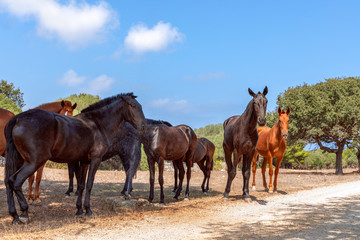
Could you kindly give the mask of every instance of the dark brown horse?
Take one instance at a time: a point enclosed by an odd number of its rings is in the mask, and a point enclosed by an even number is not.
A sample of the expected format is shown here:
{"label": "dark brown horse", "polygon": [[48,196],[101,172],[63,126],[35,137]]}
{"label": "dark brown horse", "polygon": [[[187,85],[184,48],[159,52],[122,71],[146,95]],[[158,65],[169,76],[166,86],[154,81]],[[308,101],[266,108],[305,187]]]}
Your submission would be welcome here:
{"label": "dark brown horse", "polygon": [[[272,128],[266,127],[259,127],[257,130],[259,138],[256,148],[256,152],[252,160],[253,164],[253,181],[252,186],[255,191],[255,183],[256,163],[258,159],[258,154],[262,155],[264,158],[262,165],[263,186],[264,186],[266,191],[272,192],[277,190],[277,177],[279,172],[279,168],[281,163],[283,159],[286,148],[286,139],[288,135],[288,129],[290,108],[288,107],[286,112],[281,110],[280,106],[278,109],[279,120]],[[276,160],[276,165],[274,183],[274,190],[272,186],[273,166],[272,162],[274,157]],[[267,188],[266,178],[265,177],[266,167],[269,162],[269,188]]]}
{"label": "dark brown horse", "polygon": [[[122,94],[108,98],[91,105],[75,117],[68,117],[58,114],[38,109],[29,110],[14,117],[10,120],[6,128],[6,138],[7,142],[5,170],[5,182],[7,194],[9,211],[14,223],[28,223],[28,205],[22,191],[22,183],[49,159],[56,162],[63,163],[81,162],[80,172],[81,180],[79,191],[79,195],[76,203],[77,211],[76,215],[83,215],[82,200],[82,195],[85,188],[85,182],[87,170],[87,166],[90,165],[88,174],[84,204],[87,217],[93,214],[90,208],[90,196],[94,180],[95,174],[104,155],[108,150],[111,137],[122,121],[127,121],[133,125],[141,135],[146,131],[146,124],[141,105],[136,101],[135,96],[132,94]],[[13,192],[16,194],[22,214],[18,216],[15,206]]]}
{"label": "dark brown horse", "polygon": [[[35,108],[36,109],[40,109],[44,110],[49,111],[67,116],[73,116],[73,110],[76,108],[77,104],[76,102],[73,106],[71,102],[66,100],[62,100],[62,101],[43,104]],[[35,174],[31,175],[28,180],[29,184],[29,186],[27,196],[27,200],[30,204],[33,202],[38,203],[42,202],[41,201],[39,197],[39,189],[43,171],[45,164],[39,168],[36,172],[36,177],[34,194],[32,197],[32,186],[35,178]]]}
{"label": "dark brown horse", "polygon": [[[204,175],[204,178],[201,186],[203,193],[207,193],[209,189],[209,182],[211,170],[213,170],[213,157],[215,150],[215,146],[212,142],[207,139],[202,137],[197,139],[197,142],[192,163],[192,164],[197,163],[199,167],[202,171]],[[177,182],[179,169],[178,169],[176,164],[173,161],[174,173],[174,179],[175,181],[174,188],[173,192],[176,192],[177,188]]]}
{"label": "dark brown horse", "polygon": [[155,162],[158,162],[159,172],[160,196],[160,203],[164,203],[163,182],[164,160],[174,161],[178,168],[180,181],[174,198],[177,199],[182,190],[182,185],[185,171],[184,169],[183,162],[185,162],[187,166],[187,186],[185,196],[187,199],[189,196],[189,184],[191,176],[191,170],[193,155],[195,150],[197,139],[195,132],[187,125],[180,125],[173,127],[168,125],[161,121],[151,121],[147,120],[147,132],[142,136],[141,140],[143,144],[149,166],[150,176],[150,189],[149,202],[152,202],[154,195]]}
{"label": "dark brown horse", "polygon": [[[251,162],[255,152],[255,148],[258,140],[258,134],[256,129],[257,123],[261,126],[265,125],[266,121],[266,114],[267,100],[265,96],[268,92],[268,88],[266,86],[261,94],[259,91],[256,95],[249,87],[248,92],[253,98],[249,103],[244,113],[240,116],[233,116],[224,121],[224,136],[223,147],[225,154],[225,159],[227,164],[228,178],[226,188],[223,197],[228,198],[232,182],[236,175],[236,169],[242,158],[243,161],[242,173],[243,175],[243,194],[246,199],[250,199],[249,190],[249,183]],[[231,160],[231,156],[233,153],[233,160]]]}
{"label": "dark brown horse", "polygon": [[6,141],[4,131],[5,133],[5,128],[7,123],[9,122],[11,118],[15,116],[16,115],[6,109],[0,108],[0,155],[4,157],[5,157]]}

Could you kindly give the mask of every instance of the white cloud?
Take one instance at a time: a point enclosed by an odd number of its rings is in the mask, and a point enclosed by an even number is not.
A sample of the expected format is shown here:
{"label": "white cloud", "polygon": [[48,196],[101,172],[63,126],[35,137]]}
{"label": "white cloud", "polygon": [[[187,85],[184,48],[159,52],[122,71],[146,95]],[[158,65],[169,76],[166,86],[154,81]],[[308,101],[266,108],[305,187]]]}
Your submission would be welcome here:
{"label": "white cloud", "polygon": [[76,3],[76,0],[71,0],[67,5],[61,4],[56,0],[0,0],[0,5],[9,12],[19,17],[34,17],[37,22],[37,31],[38,35],[48,38],[56,37],[67,44],[72,48],[82,46],[92,42],[101,40],[107,29],[113,28],[119,24],[115,13],[106,2],[101,1],[96,5],[91,5],[83,1]]}
{"label": "white cloud", "polygon": [[159,99],[149,102],[148,106],[152,107],[153,108],[157,108],[164,109],[168,111],[178,111],[187,112],[191,111],[192,107],[190,103],[186,100],[179,100],[175,101],[168,98],[163,98],[165,99]]}
{"label": "white cloud", "polygon": [[96,78],[89,83],[88,91],[91,93],[94,93],[105,92],[109,90],[110,90],[111,85],[116,81],[114,79],[104,74]]}
{"label": "white cloud", "polygon": [[110,90],[112,85],[115,83],[115,79],[112,78],[104,74],[92,79],[85,76],[78,76],[78,74],[73,70],[71,69],[64,73],[62,78],[57,82],[60,84],[65,85],[71,88],[79,90],[79,91],[88,93],[93,94],[98,94],[106,92]]}
{"label": "white cloud", "polygon": [[144,53],[150,51],[158,51],[165,50],[171,43],[176,42],[180,42],[184,40],[184,35],[177,30],[179,29],[172,27],[170,23],[164,23],[160,21],[151,30],[146,26],[142,24],[136,25],[132,27],[129,31],[127,36],[125,40],[125,49],[135,52],[139,54]]}
{"label": "white cloud", "polygon": [[84,76],[78,76],[76,72],[71,69],[67,71],[59,81],[59,83],[66,85],[70,87],[74,87],[79,85],[83,83],[86,79],[86,77]]}

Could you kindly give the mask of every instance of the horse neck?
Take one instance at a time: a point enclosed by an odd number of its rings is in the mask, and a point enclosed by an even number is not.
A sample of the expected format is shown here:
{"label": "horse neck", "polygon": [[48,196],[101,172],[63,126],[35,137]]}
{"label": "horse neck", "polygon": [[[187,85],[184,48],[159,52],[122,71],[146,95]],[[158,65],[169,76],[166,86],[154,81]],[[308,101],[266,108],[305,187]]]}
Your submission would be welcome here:
{"label": "horse neck", "polygon": [[[124,118],[121,112],[122,111],[124,110],[124,103],[121,102],[120,104],[114,104],[116,103],[109,104],[111,105],[107,107],[103,107],[89,112],[81,113],[79,116],[84,119],[84,118],[92,121],[96,123],[97,127],[102,130],[102,132],[108,135],[109,137],[113,135],[114,133],[119,127],[122,121],[124,121]],[[117,119],[114,121],[112,121],[108,119]]]}
{"label": "horse neck", "polygon": [[253,101],[254,100],[250,101],[246,109],[243,114],[244,118],[244,124],[247,130],[251,133],[255,131],[256,131],[257,121],[257,115],[255,111],[254,110],[254,106]]}
{"label": "horse neck", "polygon": [[60,112],[62,108],[60,103],[56,102],[54,103],[49,103],[41,105],[37,107],[36,108],[36,109],[40,109],[49,111],[57,113],[61,113]]}

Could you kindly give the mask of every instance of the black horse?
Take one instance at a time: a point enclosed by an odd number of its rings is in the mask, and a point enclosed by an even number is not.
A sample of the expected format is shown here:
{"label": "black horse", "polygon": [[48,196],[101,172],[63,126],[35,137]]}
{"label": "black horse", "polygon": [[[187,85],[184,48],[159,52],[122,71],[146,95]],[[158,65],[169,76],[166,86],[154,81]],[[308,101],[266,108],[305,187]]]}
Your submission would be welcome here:
{"label": "black horse", "polygon": [[[121,194],[125,196],[126,199],[128,199],[132,190],[132,180],[135,175],[141,160],[141,147],[140,136],[132,125],[125,121],[121,123],[119,128],[115,130],[115,132],[111,140],[111,145],[105,155],[103,156],[102,161],[108,160],[108,159],[117,155],[119,156],[126,173],[126,178],[123,190],[122,190]],[[74,163],[68,163],[69,181],[69,186],[67,192],[64,194],[69,195],[73,190],[73,184],[74,172],[78,183],[80,182],[79,174],[80,166],[80,162]],[[78,189],[75,194],[78,195]]]}
{"label": "black horse", "polygon": [[[209,189],[209,182],[211,170],[213,170],[213,158],[215,150],[215,145],[209,140],[203,137],[197,139],[196,149],[195,150],[192,162],[192,164],[197,163],[204,175],[204,178],[201,186],[203,193],[207,193]],[[176,191],[178,186],[177,182],[178,178],[178,173],[179,171],[175,163],[176,162],[173,162],[174,172],[174,188],[173,192],[175,193]]]}
{"label": "black horse", "polygon": [[179,175],[180,181],[174,198],[177,199],[181,192],[184,175],[185,171],[184,170],[183,162],[186,162],[187,168],[187,186],[185,196],[187,199],[189,196],[189,184],[191,176],[191,170],[193,155],[195,150],[197,139],[195,132],[187,125],[180,125],[173,127],[171,125],[161,121],[147,121],[147,130],[141,138],[147,158],[150,174],[150,187],[149,202],[152,202],[154,195],[154,185],[155,163],[156,161],[158,163],[159,171],[160,197],[160,203],[164,203],[163,182],[164,160],[173,161],[175,162],[179,170]]}
{"label": "black horse", "polygon": [[[7,139],[5,174],[5,182],[7,193],[9,212],[12,217],[14,223],[29,223],[28,210],[28,205],[22,191],[23,182],[49,159],[53,161],[62,163],[81,162],[80,173],[81,179],[79,195],[76,202],[77,210],[76,215],[83,215],[82,202],[82,194],[85,187],[85,180],[88,166],[90,165],[86,188],[86,194],[84,204],[87,217],[92,214],[90,207],[90,195],[93,184],[95,174],[103,157],[108,150],[111,137],[124,119],[130,123],[142,134],[146,131],[146,124],[141,105],[137,102],[133,93],[128,94],[122,94],[108,98],[91,105],[75,117],[67,117],[59,114],[37,109],[27,111],[20,114],[11,119],[6,128],[6,141]],[[13,193],[15,191],[22,213],[19,218],[16,210]]]}
{"label": "black horse", "polygon": [[[224,136],[223,147],[225,154],[225,158],[227,165],[228,178],[226,188],[223,197],[228,198],[232,182],[236,175],[236,169],[242,158],[243,162],[242,172],[243,176],[243,194],[247,200],[250,198],[249,191],[249,183],[251,162],[254,155],[258,139],[258,135],[256,127],[258,123],[261,126],[265,125],[266,121],[266,114],[267,100],[265,96],[268,92],[268,88],[266,86],[261,94],[259,91],[256,95],[249,87],[248,92],[253,98],[249,103],[244,113],[240,116],[234,116],[227,119],[223,124],[224,130]],[[233,153],[233,161],[230,159]]]}

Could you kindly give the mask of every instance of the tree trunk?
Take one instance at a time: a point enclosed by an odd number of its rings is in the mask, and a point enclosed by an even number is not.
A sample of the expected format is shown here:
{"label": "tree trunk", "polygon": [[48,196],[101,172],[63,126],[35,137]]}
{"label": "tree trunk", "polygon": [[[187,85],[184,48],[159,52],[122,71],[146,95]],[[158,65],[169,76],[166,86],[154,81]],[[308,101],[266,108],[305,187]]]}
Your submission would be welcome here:
{"label": "tree trunk", "polygon": [[336,153],[336,162],[335,164],[336,170],[335,174],[338,175],[343,175],[342,162],[342,155],[344,147],[344,145],[340,145],[339,147],[338,145],[338,149]]}
{"label": "tree trunk", "polygon": [[356,154],[358,160],[359,174],[360,172],[360,148],[359,148]]}

